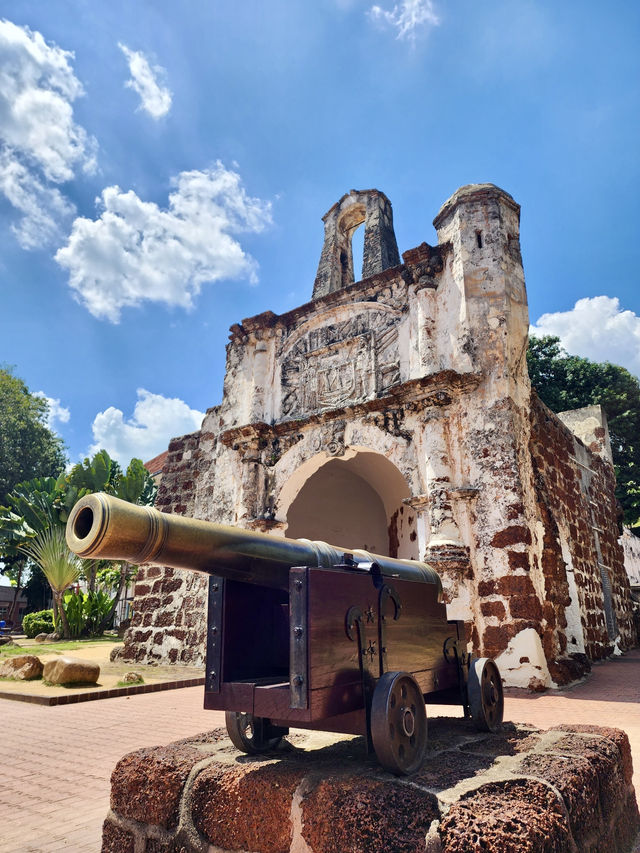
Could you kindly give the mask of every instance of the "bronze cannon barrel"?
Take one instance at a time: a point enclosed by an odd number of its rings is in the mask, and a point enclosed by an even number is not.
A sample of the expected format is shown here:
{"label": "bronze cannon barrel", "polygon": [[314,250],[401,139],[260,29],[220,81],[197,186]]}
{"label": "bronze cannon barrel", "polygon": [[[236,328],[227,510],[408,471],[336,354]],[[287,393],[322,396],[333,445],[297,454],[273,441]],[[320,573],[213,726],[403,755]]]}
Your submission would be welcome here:
{"label": "bronze cannon barrel", "polygon": [[71,551],[84,558],[122,560],[137,564],[147,563],[200,572],[285,590],[289,589],[289,569],[293,566],[311,566],[330,568],[344,563],[346,557],[354,563],[354,570],[376,565],[382,575],[436,584],[441,598],[441,581],[436,571],[424,563],[372,554],[362,550],[337,547],[320,541],[296,540],[161,512],[153,508],[137,506],[104,493],[95,493],[82,498],[74,507],[67,523],[66,540]]}

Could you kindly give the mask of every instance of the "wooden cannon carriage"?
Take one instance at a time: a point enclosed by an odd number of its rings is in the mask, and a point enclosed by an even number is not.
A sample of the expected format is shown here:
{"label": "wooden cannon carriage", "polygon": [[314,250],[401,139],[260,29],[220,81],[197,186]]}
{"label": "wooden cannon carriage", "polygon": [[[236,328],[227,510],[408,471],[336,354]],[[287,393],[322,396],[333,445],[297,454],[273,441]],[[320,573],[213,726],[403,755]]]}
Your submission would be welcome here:
{"label": "wooden cannon carriage", "polygon": [[427,739],[425,700],[439,704],[460,703],[479,729],[494,731],[502,722],[503,700],[501,677],[492,659],[471,659],[466,650],[463,622],[447,621],[439,575],[425,563],[391,558],[304,540],[293,540],[158,512],[154,509],[136,506],[104,494],[93,494],[76,503],[66,528],[69,548],[84,558],[117,559],[197,571],[210,575],[204,707],[225,711],[228,733],[235,746],[248,754],[270,750],[294,727],[364,735],[383,767],[399,775],[415,772],[423,762]]}

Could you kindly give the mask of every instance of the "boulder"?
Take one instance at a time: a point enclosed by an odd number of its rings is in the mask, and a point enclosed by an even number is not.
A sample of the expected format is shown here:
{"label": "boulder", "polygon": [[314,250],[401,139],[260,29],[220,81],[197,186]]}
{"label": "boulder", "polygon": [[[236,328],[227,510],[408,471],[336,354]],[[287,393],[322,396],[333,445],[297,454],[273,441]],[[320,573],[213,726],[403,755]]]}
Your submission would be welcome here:
{"label": "boulder", "polygon": [[125,647],[123,643],[115,646],[111,649],[110,656],[110,662],[115,662],[120,661],[123,657]]}
{"label": "boulder", "polygon": [[44,666],[43,679],[53,684],[88,683],[96,683],[100,673],[100,665],[69,657],[64,656],[46,662]]}
{"label": "boulder", "polygon": [[44,632],[40,633],[35,636],[35,642],[38,643],[43,643],[48,642],[48,634]]}
{"label": "boulder", "polygon": [[144,682],[143,676],[138,673],[134,671],[129,671],[122,677],[121,681],[127,684],[139,684]]}
{"label": "boulder", "polygon": [[29,680],[41,677],[43,672],[43,664],[36,655],[24,654],[8,658],[0,664],[0,677],[5,677],[23,680]]}

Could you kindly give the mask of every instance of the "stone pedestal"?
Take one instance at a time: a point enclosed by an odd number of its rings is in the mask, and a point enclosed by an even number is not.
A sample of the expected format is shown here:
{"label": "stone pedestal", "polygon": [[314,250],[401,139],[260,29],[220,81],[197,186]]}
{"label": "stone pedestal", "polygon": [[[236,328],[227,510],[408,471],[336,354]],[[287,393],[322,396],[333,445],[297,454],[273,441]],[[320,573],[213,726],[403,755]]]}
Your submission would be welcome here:
{"label": "stone pedestal", "polygon": [[112,776],[111,810],[104,824],[102,853],[225,853],[232,850],[248,853],[356,853],[367,851],[393,851],[397,853],[459,853],[480,850],[490,853],[598,853],[631,853],[640,822],[633,786],[630,747],[624,731],[588,726],[563,726],[547,732],[507,723],[497,735],[478,734],[466,720],[439,717],[430,721],[429,751],[422,770],[410,778],[396,778],[381,770],[373,758],[366,758],[363,739],[314,733],[295,733],[270,756],[241,756],[220,729],[163,747],[139,750],[122,758]]}

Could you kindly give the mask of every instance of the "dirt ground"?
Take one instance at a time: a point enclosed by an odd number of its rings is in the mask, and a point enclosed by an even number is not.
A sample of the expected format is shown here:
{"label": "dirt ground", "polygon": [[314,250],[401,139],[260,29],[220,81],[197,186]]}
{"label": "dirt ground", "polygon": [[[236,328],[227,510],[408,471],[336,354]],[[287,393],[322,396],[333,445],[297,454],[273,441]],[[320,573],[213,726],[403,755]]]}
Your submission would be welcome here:
{"label": "dirt ground", "polygon": [[[124,662],[110,663],[110,652],[119,642],[86,642],[77,650],[56,650],[54,644],[41,645],[30,639],[18,638],[13,642],[21,648],[21,653],[36,655],[43,663],[62,656],[99,664],[100,672],[97,685],[84,684],[76,686],[47,686],[39,679],[27,681],[0,678],[0,694],[7,698],[14,694],[48,697],[80,693],[105,691],[118,687],[126,673],[135,672],[142,676],[145,684],[158,684],[194,678],[203,678],[204,670],[196,667],[158,666],[141,665]],[[1,662],[5,657],[0,657]]]}

